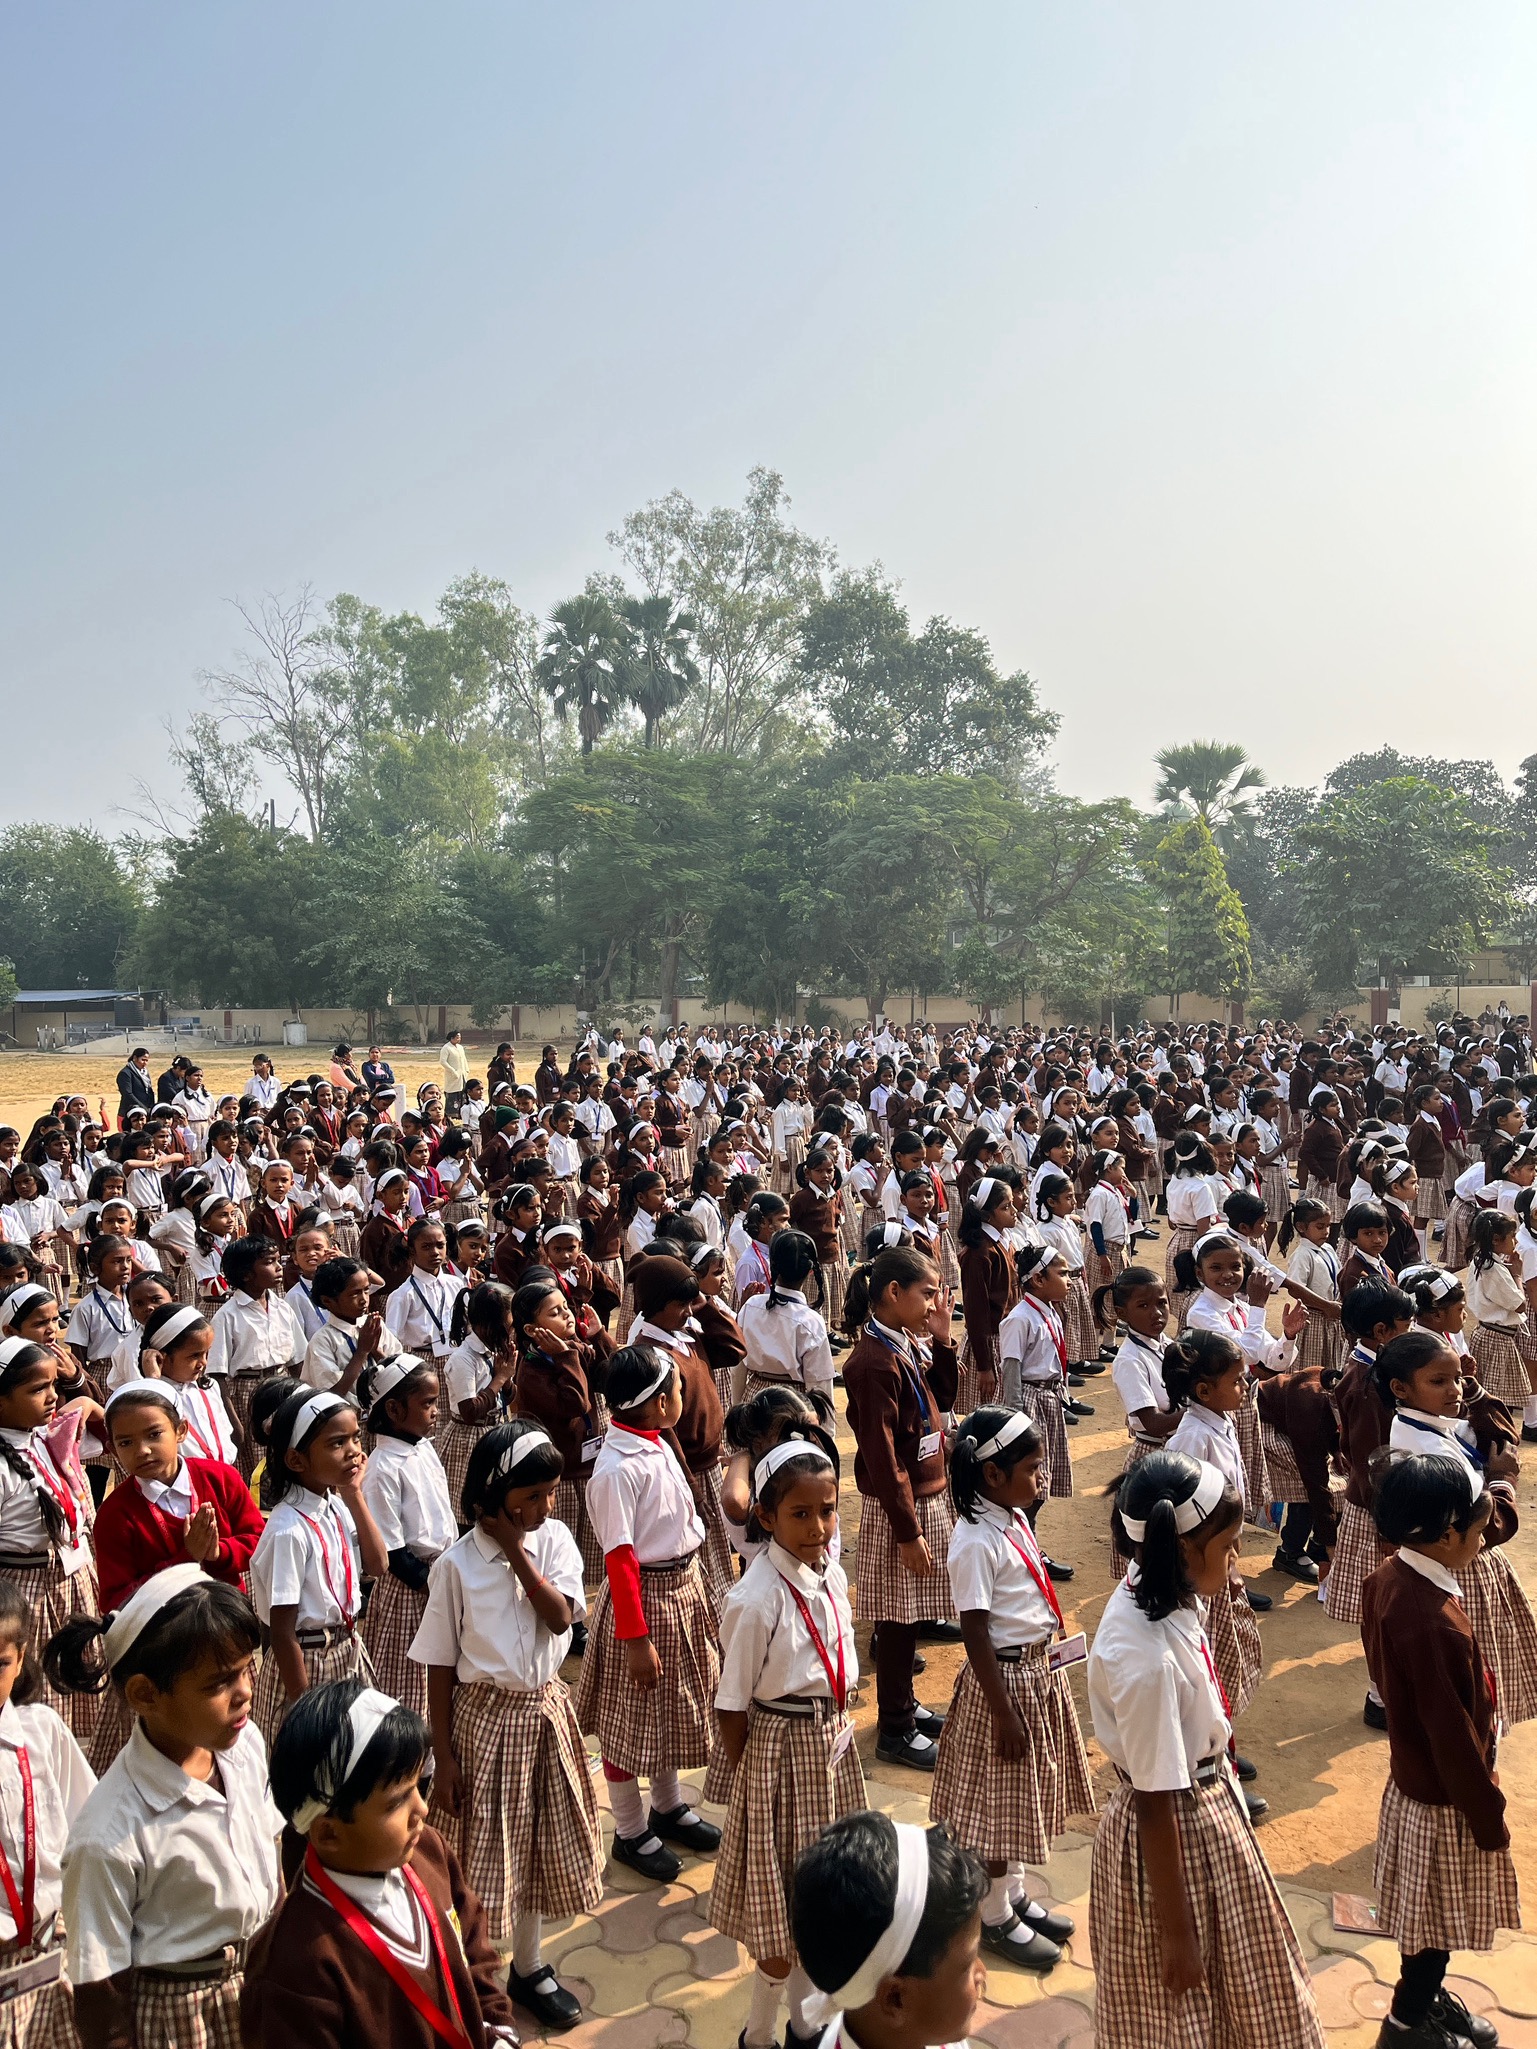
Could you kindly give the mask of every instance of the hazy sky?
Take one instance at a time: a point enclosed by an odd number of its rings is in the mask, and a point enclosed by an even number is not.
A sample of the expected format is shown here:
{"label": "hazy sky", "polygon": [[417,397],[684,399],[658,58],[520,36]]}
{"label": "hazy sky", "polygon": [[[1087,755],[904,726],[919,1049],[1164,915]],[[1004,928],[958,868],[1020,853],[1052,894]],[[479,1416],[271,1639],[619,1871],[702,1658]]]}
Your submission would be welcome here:
{"label": "hazy sky", "polygon": [[92,818],[110,832],[134,774],[172,792],[159,721],[197,707],[196,671],[237,644],[227,599],[312,583],[425,612],[449,578],[478,566],[541,610],[611,561],[603,537],[629,509],[676,486],[703,502],[737,499],[751,464],[782,470],[800,523],[901,578],[916,617],[940,610],[987,633],[1002,664],[1027,667],[1063,719],[1058,778],[1072,792],[1150,797],[1152,750],[1188,736],[1237,737],[1277,781],[1314,781],[1347,752],[1379,744],[1492,756],[1506,772],[1535,747],[1537,292],[1533,241],[1537,9],[1510,4],[1083,5],[719,4],[148,5],[9,8],[0,26],[5,318],[0,330],[0,616],[8,765],[4,815]]}

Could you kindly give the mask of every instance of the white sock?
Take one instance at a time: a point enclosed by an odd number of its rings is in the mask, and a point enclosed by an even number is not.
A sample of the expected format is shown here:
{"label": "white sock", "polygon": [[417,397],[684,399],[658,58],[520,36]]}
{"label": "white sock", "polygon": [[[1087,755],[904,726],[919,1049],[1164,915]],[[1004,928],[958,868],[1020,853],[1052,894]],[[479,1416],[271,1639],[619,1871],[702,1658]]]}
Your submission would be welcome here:
{"label": "white sock", "polygon": [[609,1801],[617,1832],[629,1841],[647,1835],[646,1814],[637,1779],[633,1777],[608,1780]]}
{"label": "white sock", "polygon": [[1524,1407],[1523,1422],[1524,1427],[1537,1427],[1537,1394],[1529,1394]]}
{"label": "white sock", "polygon": [[777,2049],[777,2015],[786,1980],[770,1977],[759,1967],[754,1970],[750,2008],[744,2034],[749,2049]]}
{"label": "white sock", "polygon": [[1013,1920],[1014,1912],[1007,1873],[1004,1876],[991,1882],[990,1890],[982,1906],[982,1918],[985,1925],[999,1926]]}
{"label": "white sock", "polygon": [[528,1912],[516,1916],[513,1933],[513,1966],[519,1976],[526,1979],[536,1977],[542,1969],[541,1939],[542,1931],[542,1916],[537,1912]]}
{"label": "white sock", "polygon": [[1022,1862],[1010,1861],[1007,1871],[1010,1901],[1017,1909],[1028,1897],[1025,1879],[1025,1867]]}
{"label": "white sock", "polygon": [[805,2013],[806,2004],[817,1990],[803,1968],[798,1964],[792,1967],[786,1982],[786,1992],[789,2022],[799,2037],[817,2037],[818,2030]]}
{"label": "white sock", "polygon": [[653,1811],[672,1816],[679,1807],[684,1807],[684,1812],[676,1818],[685,1825],[701,1818],[691,1807],[685,1807],[679,1776],[676,1771],[652,1774],[650,1782],[651,1803]]}
{"label": "white sock", "polygon": [[1377,1707],[1383,1707],[1385,1704],[1374,1686],[1369,1683],[1367,1693],[1368,1700]]}

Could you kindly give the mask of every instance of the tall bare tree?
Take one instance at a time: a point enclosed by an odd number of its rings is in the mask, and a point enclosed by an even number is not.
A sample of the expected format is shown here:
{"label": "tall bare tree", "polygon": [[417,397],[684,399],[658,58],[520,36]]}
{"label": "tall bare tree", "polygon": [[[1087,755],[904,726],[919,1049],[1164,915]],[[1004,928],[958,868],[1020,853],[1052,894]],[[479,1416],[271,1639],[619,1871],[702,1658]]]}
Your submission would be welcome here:
{"label": "tall bare tree", "polygon": [[245,728],[255,751],[276,765],[299,797],[311,841],[321,840],[333,791],[338,756],[349,728],[352,706],[337,692],[323,614],[308,583],[291,600],[270,592],[254,604],[233,601],[250,638],[230,668],[202,672],[200,681],[223,715]]}

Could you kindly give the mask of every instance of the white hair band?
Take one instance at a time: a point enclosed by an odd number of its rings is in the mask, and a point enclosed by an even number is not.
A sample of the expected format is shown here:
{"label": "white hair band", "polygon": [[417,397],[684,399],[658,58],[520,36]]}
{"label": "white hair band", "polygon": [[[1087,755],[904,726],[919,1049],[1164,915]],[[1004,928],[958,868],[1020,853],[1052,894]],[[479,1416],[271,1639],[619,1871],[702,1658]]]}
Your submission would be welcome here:
{"label": "white hair band", "polygon": [[1395,1185],[1408,1175],[1416,1171],[1411,1160],[1395,1160],[1383,1170],[1385,1184]]}
{"label": "white hair band", "polygon": [[289,1437],[290,1448],[299,1446],[307,1431],[317,1422],[332,1411],[350,1406],[344,1398],[329,1391],[321,1391],[310,1396],[303,1404],[296,1415]]}
{"label": "white hair band", "polygon": [[559,1221],[545,1227],[541,1234],[544,1242],[548,1243],[559,1237],[573,1237],[580,1240],[582,1234],[580,1223],[572,1221]]}
{"label": "white hair band", "polygon": [[981,1176],[969,1193],[967,1200],[969,1205],[980,1209],[985,1205],[993,1190],[1001,1184],[995,1176]]}
{"label": "white hair band", "polygon": [[1197,1263],[1206,1252],[1219,1246],[1231,1249],[1242,1250],[1240,1243],[1234,1234],[1226,1228],[1216,1228],[1206,1232],[1197,1241],[1192,1251],[1192,1257]]}
{"label": "white hair band", "polygon": [[366,1688],[355,1697],[348,1711],[350,1734],[347,1758],[339,1779],[334,1785],[322,1783],[330,1776],[324,1769],[317,1775],[317,1790],[294,1810],[290,1822],[297,1833],[304,1835],[321,1816],[327,1813],[355,1770],[384,1719],[401,1704],[377,1689]]}
{"label": "white hair band", "polygon": [[813,1993],[804,2003],[805,2016],[815,2028],[824,2029],[839,2015],[851,2010],[856,2011],[870,2003],[883,1979],[892,1974],[905,1958],[921,1923],[928,1896],[929,1856],[926,1829],[914,1824],[896,1823],[898,1870],[892,1918],[857,1971],[837,1991]]}
{"label": "white hair band", "polygon": [[494,1476],[501,1480],[507,1478],[523,1460],[542,1447],[553,1444],[551,1438],[542,1429],[524,1432],[500,1455]]}
{"label": "white hair band", "polygon": [[196,1323],[205,1320],[200,1310],[190,1304],[178,1309],[159,1326],[151,1343],[151,1350],[162,1350],[182,1336]]}
{"label": "white hair band", "polygon": [[396,1181],[402,1181],[407,1178],[405,1170],[399,1167],[392,1167],[387,1169],[378,1178],[374,1185],[376,1195]]}
{"label": "white hair band", "polygon": [[1016,1411],[992,1437],[973,1444],[974,1455],[980,1460],[991,1459],[1014,1443],[1025,1431],[1033,1426],[1033,1419],[1025,1411]]}
{"label": "white hair band", "polygon": [[377,1366],[370,1380],[369,1398],[371,1406],[384,1399],[415,1372],[422,1369],[424,1362],[408,1351],[382,1362]]}
{"label": "white hair band", "polygon": [[210,1212],[222,1204],[229,1202],[231,1198],[222,1191],[213,1191],[200,1200],[198,1207],[198,1214],[200,1218],[206,1217]]}
{"label": "white hair band", "polygon": [[163,1404],[170,1413],[179,1417],[181,1411],[171,1390],[173,1384],[163,1380],[137,1375],[120,1384],[107,1395],[103,1405],[105,1413],[109,1413],[114,1404],[126,1398],[139,1400],[154,1399]]}
{"label": "white hair band", "polygon": [[758,1462],[753,1472],[753,1492],[760,1497],[766,1484],[776,1471],[793,1459],[799,1457],[809,1457],[832,1470],[832,1461],[821,1447],[807,1441],[798,1439],[787,1439],[771,1447]]}
{"label": "white hair band", "polygon": [[0,1303],[0,1329],[9,1330],[19,1320],[23,1318],[39,1303],[55,1299],[51,1291],[35,1284],[27,1284],[15,1290]]}
{"label": "white hair band", "polygon": [[192,1562],[167,1567],[146,1580],[113,1616],[102,1638],[105,1659],[109,1670],[116,1667],[158,1613],[188,1589],[201,1583],[210,1583],[200,1563]]}
{"label": "white hair band", "polygon": [[903,1238],[912,1235],[901,1225],[889,1220],[883,1227],[882,1236],[883,1248],[894,1248],[901,1245]]}
{"label": "white hair band", "polygon": [[[1220,1470],[1204,1461],[1197,1461],[1201,1469],[1196,1489],[1189,1499],[1174,1506],[1176,1530],[1182,1535],[1190,1534],[1208,1518],[1221,1500],[1226,1483]],[[1127,1516],[1123,1511],[1120,1519],[1128,1537],[1139,1544],[1146,1538],[1147,1520]]]}

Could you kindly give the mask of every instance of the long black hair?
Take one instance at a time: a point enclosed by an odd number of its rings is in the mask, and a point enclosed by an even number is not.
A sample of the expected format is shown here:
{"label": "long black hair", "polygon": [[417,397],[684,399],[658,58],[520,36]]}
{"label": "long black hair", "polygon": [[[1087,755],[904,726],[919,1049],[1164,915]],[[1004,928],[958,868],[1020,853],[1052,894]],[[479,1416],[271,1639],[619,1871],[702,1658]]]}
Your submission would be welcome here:
{"label": "long black hair", "polygon": [[[1201,1463],[1179,1452],[1160,1449],[1124,1473],[1118,1487],[1112,1517],[1113,1541],[1122,1555],[1137,1557],[1140,1572],[1131,1589],[1138,1608],[1153,1621],[1161,1620],[1194,1598],[1194,1589],[1186,1570],[1175,1510],[1193,1497],[1201,1479]],[[1222,1496],[1206,1519],[1188,1535],[1199,1544],[1242,1520],[1244,1503],[1230,1483],[1225,1483]],[[1146,1526],[1140,1544],[1128,1535],[1123,1519],[1125,1515]]]}
{"label": "long black hair", "polygon": [[981,1458],[976,1448],[991,1439],[1005,1426],[1015,1411],[996,1407],[986,1407],[973,1411],[959,1429],[954,1440],[949,1473],[951,1496],[957,1515],[969,1523],[974,1522],[976,1505],[983,1496],[983,1473],[986,1464],[994,1464],[1007,1474],[1026,1456],[1041,1452],[1043,1440],[1034,1423],[1030,1423],[1006,1446]]}

